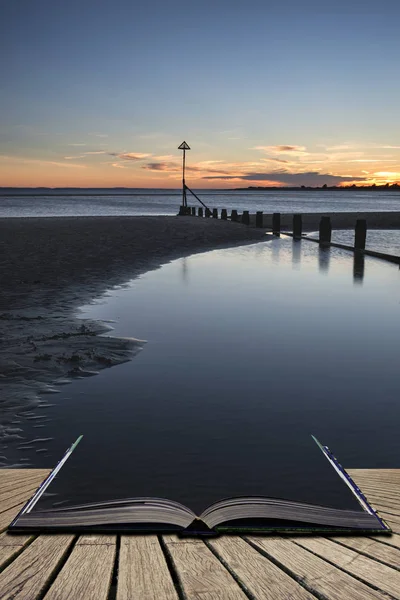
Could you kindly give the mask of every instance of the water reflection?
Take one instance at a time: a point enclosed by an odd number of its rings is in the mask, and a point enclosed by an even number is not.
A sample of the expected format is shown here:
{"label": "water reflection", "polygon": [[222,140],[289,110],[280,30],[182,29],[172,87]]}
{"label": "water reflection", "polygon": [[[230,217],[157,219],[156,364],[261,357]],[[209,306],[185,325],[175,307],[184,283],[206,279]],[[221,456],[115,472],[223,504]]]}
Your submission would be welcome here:
{"label": "water reflection", "polygon": [[302,244],[301,240],[297,240],[293,239],[292,248],[292,263],[293,267],[297,270],[299,270],[301,261],[302,248]]}
{"label": "water reflection", "polygon": [[182,266],[181,271],[182,281],[187,285],[189,282],[189,276],[188,261],[186,257],[184,257],[180,260],[182,260]]}
{"label": "water reflection", "polygon": [[354,252],[353,267],[353,280],[354,284],[362,285],[364,277],[365,259],[364,254],[358,252]]}
{"label": "water reflection", "polygon": [[322,273],[328,273],[330,264],[330,260],[331,252],[330,247],[327,248],[319,246],[318,249],[318,259],[319,271]]}

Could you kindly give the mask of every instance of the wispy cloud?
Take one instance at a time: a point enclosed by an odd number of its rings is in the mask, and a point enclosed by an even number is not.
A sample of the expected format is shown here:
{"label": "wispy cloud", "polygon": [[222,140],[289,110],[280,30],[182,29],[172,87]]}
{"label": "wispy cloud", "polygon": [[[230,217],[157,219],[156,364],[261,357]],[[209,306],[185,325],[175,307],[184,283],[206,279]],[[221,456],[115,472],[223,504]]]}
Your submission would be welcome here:
{"label": "wispy cloud", "polygon": [[307,172],[292,173],[286,172],[270,172],[248,173],[240,175],[226,176],[207,176],[203,179],[218,179],[227,180],[232,179],[252,182],[261,182],[266,181],[270,183],[299,186],[303,185],[307,186],[324,185],[322,184],[332,185],[336,185],[340,183],[365,180],[361,177],[345,176],[341,176],[324,173],[320,173],[317,171],[309,171]]}
{"label": "wispy cloud", "polygon": [[72,147],[82,146],[86,146],[86,143],[69,143],[68,146],[74,146]]}
{"label": "wispy cloud", "polygon": [[90,133],[87,135],[101,138],[107,138],[109,137],[108,134],[98,133]]}
{"label": "wispy cloud", "polygon": [[277,154],[282,153],[284,154],[299,155],[299,154],[304,155],[307,150],[305,146],[291,145],[278,145],[274,146],[257,146],[251,149],[261,150],[267,153]]}
{"label": "wispy cloud", "polygon": [[108,153],[112,156],[115,156],[123,160],[129,160],[136,161],[143,160],[143,159],[151,157],[152,155],[147,153],[133,152],[127,152],[125,153]]}

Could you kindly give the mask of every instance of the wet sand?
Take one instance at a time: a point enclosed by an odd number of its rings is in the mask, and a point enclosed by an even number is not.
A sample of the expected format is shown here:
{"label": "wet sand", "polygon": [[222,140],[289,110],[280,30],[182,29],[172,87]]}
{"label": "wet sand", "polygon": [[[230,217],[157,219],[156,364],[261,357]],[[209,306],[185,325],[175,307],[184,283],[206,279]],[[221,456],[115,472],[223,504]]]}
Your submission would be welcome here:
{"label": "wet sand", "polygon": [[266,238],[264,231],[221,220],[154,216],[150,217],[94,217],[6,218],[0,219],[0,263],[1,281],[0,304],[0,464],[2,446],[21,437],[15,420],[17,415],[31,410],[42,402],[42,393],[56,391],[55,385],[67,383],[72,378],[89,376],[104,368],[129,360],[143,348],[144,341],[97,335],[111,329],[106,324],[79,319],[77,309],[115,286],[123,284],[142,273],[156,268],[173,259],[208,250],[258,242]]}

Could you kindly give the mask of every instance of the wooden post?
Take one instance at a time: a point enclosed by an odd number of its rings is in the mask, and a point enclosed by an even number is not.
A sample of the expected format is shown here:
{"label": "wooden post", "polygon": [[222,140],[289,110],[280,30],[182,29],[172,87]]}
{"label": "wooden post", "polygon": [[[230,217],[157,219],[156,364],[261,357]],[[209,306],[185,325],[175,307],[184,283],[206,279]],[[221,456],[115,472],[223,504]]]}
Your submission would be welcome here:
{"label": "wooden post", "polygon": [[221,219],[223,220],[227,220],[227,210],[225,209],[221,209]]}
{"label": "wooden post", "polygon": [[319,244],[322,246],[329,246],[331,239],[331,234],[332,230],[330,217],[321,217],[319,228]]}
{"label": "wooden post", "polygon": [[195,207],[192,207],[191,210],[191,215],[194,216],[196,215],[196,211]]}
{"label": "wooden post", "polygon": [[203,207],[199,207],[198,210],[198,215],[199,217],[203,217]]}
{"label": "wooden post", "polygon": [[211,212],[207,207],[205,210],[205,217],[208,218],[211,216]]}
{"label": "wooden post", "polygon": [[280,213],[273,213],[272,220],[272,226],[273,234],[278,236],[280,235],[281,225],[281,217]]}
{"label": "wooden post", "polygon": [[294,214],[293,217],[293,239],[297,240],[301,239],[302,233],[302,215],[300,214]]}
{"label": "wooden post", "polygon": [[238,221],[238,215],[237,210],[232,210],[231,213],[231,221],[236,222]]}
{"label": "wooden post", "polygon": [[355,248],[364,250],[366,245],[367,223],[365,219],[357,219],[355,229]]}
{"label": "wooden post", "polygon": [[256,214],[256,227],[262,228],[263,226],[263,211],[257,211]]}
{"label": "wooden post", "polygon": [[214,208],[212,212],[212,217],[216,219],[218,219],[218,209]]}
{"label": "wooden post", "polygon": [[183,216],[186,215],[186,207],[184,205],[180,205],[179,210],[179,216]]}
{"label": "wooden post", "polygon": [[243,211],[242,218],[242,223],[248,225],[250,224],[249,211]]}

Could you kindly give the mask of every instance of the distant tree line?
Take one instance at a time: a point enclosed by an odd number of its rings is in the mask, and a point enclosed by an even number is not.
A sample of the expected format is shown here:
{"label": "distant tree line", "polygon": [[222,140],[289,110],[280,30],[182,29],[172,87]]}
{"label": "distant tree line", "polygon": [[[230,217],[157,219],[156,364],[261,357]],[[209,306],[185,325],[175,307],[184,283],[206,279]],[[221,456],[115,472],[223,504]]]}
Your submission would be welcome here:
{"label": "distant tree line", "polygon": [[246,188],[235,188],[235,190],[280,190],[295,191],[308,190],[306,191],[315,190],[320,190],[341,191],[346,190],[381,191],[400,191],[400,183],[387,183],[382,185],[370,184],[372,185],[359,185],[353,184],[349,186],[328,186],[325,184],[319,187],[302,185],[300,186],[287,186],[283,187],[279,186],[250,186]]}

